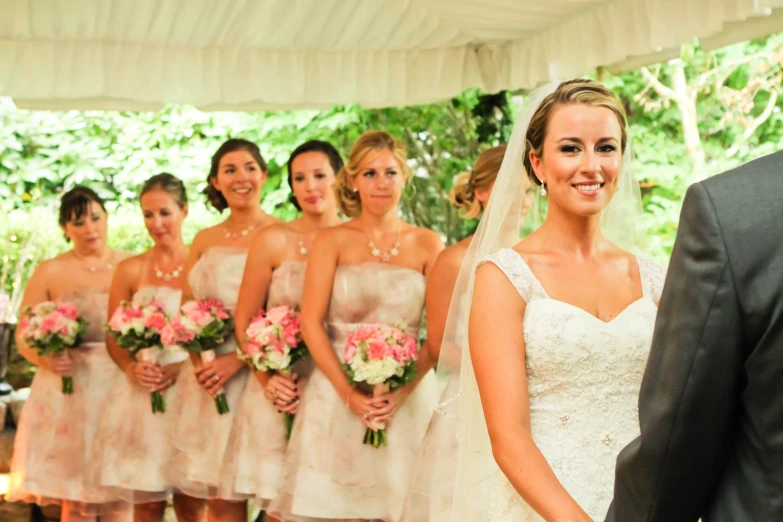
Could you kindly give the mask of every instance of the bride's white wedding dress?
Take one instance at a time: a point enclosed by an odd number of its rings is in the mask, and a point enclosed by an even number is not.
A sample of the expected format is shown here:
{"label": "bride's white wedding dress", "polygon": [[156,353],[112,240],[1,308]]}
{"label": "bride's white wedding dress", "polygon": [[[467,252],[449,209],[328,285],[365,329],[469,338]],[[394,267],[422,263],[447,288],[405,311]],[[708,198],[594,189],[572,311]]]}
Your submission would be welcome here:
{"label": "bride's white wedding dress", "polygon": [[[512,249],[504,249],[482,260],[498,265],[528,304],[523,318],[532,433],[535,442],[565,488],[581,507],[595,520],[603,520],[612,499],[615,462],[620,450],[639,434],[639,426],[637,404],[642,377],[646,364],[659,300],[665,276],[665,267],[645,258],[637,258],[644,295],[607,323],[573,305],[550,298],[519,254]],[[503,474],[498,471],[492,479],[488,509],[488,522],[530,522],[543,520],[516,492]]]}

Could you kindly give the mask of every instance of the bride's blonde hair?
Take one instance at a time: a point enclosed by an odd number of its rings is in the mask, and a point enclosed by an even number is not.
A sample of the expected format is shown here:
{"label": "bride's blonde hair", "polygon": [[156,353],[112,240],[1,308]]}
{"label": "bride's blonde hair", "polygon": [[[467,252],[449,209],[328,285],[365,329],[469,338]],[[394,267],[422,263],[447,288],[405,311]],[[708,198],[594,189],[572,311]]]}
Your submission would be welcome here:
{"label": "bride's blonde hair", "polygon": [[460,216],[466,219],[474,219],[479,217],[484,210],[482,204],[476,197],[476,190],[488,189],[494,182],[501,167],[507,146],[503,144],[486,150],[479,155],[472,172],[464,172],[457,177],[449,194],[449,199],[454,207],[459,210]]}
{"label": "bride's blonde hair", "polygon": [[407,165],[407,152],[404,146],[390,133],[383,131],[371,131],[362,135],[356,142],[351,150],[346,163],[338,172],[334,186],[338,204],[342,212],[349,217],[355,217],[361,213],[361,200],[358,192],[354,191],[350,181],[357,176],[362,165],[374,159],[378,154],[384,150],[390,151],[397,162],[402,174],[406,178],[406,183],[411,182]]}

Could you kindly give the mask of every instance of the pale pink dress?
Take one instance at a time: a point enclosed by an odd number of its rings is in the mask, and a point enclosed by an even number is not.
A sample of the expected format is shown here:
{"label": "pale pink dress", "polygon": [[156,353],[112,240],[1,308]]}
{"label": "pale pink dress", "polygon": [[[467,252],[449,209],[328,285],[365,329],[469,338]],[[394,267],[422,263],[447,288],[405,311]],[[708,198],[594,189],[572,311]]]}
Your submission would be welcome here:
{"label": "pale pink dress", "polygon": [[124,376],[106,351],[104,327],[107,319],[108,293],[86,290],[63,295],[62,300],[74,304],[88,324],[83,344],[71,352],[74,370],[73,374],[74,394],[63,395],[61,377],[44,368],[38,368],[31,387],[30,395],[23,409],[15,440],[7,501],[24,501],[41,505],[71,501],[73,510],[85,515],[105,514],[129,509],[112,490],[94,487],[87,479],[88,467],[93,457],[95,437],[101,415],[105,409],[115,407],[108,400],[109,391],[115,382]]}
{"label": "pale pink dress", "polygon": [[[172,411],[176,406],[176,385],[163,392],[167,412],[153,414],[151,410],[150,391],[138,385],[124,375],[117,379],[109,394],[108,403],[112,405],[102,416],[95,443],[95,453],[89,473],[91,483],[104,488],[110,488],[120,497],[130,502],[139,503],[165,500],[171,492],[171,472],[170,463],[172,452],[171,438],[173,419]],[[181,290],[169,287],[142,286],[133,297],[133,303],[144,304],[154,298],[163,303],[165,313],[172,317],[178,313],[181,299]],[[164,365],[185,361],[187,352],[169,349],[160,352],[158,362]]]}
{"label": "pale pink dress", "polygon": [[[247,367],[243,368],[228,381],[224,387],[230,410],[228,414],[218,415],[214,401],[197,381],[192,363],[189,358],[183,363],[177,387],[177,400],[172,412],[172,485],[174,490],[198,498],[220,498],[228,500],[239,500],[245,497],[234,495],[222,472],[224,463],[233,459],[233,455],[228,454],[227,445],[241,396],[249,373]],[[222,300],[230,311],[234,311],[247,257],[247,249],[215,247],[204,253],[192,268],[189,275],[190,287],[196,299],[212,297]],[[237,346],[236,339],[232,336],[216,350],[218,355],[235,353]]]}
{"label": "pale pink dress", "polygon": [[[397,522],[400,518],[414,463],[437,398],[434,375],[430,372],[406,400],[388,425],[388,446],[377,448],[362,444],[366,428],[359,418],[347,408],[323,373],[315,369],[304,392],[287,453],[280,493],[269,508],[270,514],[288,522],[313,519],[374,519],[389,522]],[[358,264],[337,267],[327,318],[327,330],[338,357],[342,358],[346,336],[360,326],[377,323],[392,325],[405,324],[409,333],[418,334],[424,303],[425,279],[422,274],[411,269],[378,263]]]}
{"label": "pale pink dress", "polygon": [[[286,438],[283,416],[264,395],[264,390],[256,377],[250,375],[238,407],[227,454],[233,456],[233,460],[227,461],[228,480],[233,489],[233,494],[258,499],[264,506],[277,495],[282,477],[283,460],[288,443]],[[286,261],[273,271],[268,293],[267,310],[276,306],[294,307],[300,304],[304,287],[305,263],[296,261]],[[309,375],[312,367],[311,359],[306,359],[297,364],[296,372],[300,375]]]}

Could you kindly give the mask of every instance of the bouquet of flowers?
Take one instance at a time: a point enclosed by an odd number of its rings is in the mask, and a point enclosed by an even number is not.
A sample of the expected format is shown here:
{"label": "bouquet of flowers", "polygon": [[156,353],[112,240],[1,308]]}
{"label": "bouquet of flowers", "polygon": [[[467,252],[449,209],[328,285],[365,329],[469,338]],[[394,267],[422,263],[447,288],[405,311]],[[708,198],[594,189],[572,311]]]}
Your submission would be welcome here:
{"label": "bouquet of flowers", "polygon": [[[240,359],[247,361],[257,370],[268,372],[275,371],[284,376],[291,376],[294,364],[309,355],[307,348],[302,339],[299,324],[299,316],[296,310],[286,306],[279,306],[266,311],[261,310],[252,320],[246,331],[248,338],[242,347],[238,348],[238,355]],[[293,427],[294,415],[286,412],[284,418],[287,439],[289,438]]]}
{"label": "bouquet of flowers", "polygon": [[[212,298],[188,301],[181,306],[181,315],[173,319],[164,329],[162,333],[162,341],[165,346],[178,346],[191,353],[199,354],[202,362],[208,363],[216,359],[215,348],[222,344],[233,332],[233,319],[222,301]],[[224,389],[221,387],[215,400],[216,408],[220,415],[230,412]]]}
{"label": "bouquet of flowers", "polygon": [[[34,306],[25,308],[20,324],[23,332],[23,338],[26,344],[36,350],[38,354],[43,356],[62,357],[67,356],[66,350],[80,345],[86,328],[86,321],[80,317],[77,308],[70,303],[59,301],[45,301]],[[72,376],[63,376],[62,381],[62,394],[72,394],[74,390]]]}
{"label": "bouquet of flowers", "polygon": [[[343,367],[352,383],[364,383],[372,387],[374,398],[408,383],[417,375],[415,363],[418,357],[418,344],[415,338],[405,332],[403,328],[392,327],[380,324],[361,327],[351,333],[346,340],[343,362]],[[376,448],[387,443],[385,425],[373,423],[375,429],[367,429],[364,439],[364,444],[370,444]]]}
{"label": "bouquet of flowers", "polygon": [[[157,362],[158,353],[163,349],[161,338],[162,330],[169,324],[169,320],[163,310],[162,302],[153,299],[143,305],[136,305],[130,302],[123,301],[114,312],[107,326],[107,332],[116,340],[119,347],[129,351],[137,359],[148,362]],[[151,394],[152,414],[165,412],[165,401],[160,392],[154,390]]]}

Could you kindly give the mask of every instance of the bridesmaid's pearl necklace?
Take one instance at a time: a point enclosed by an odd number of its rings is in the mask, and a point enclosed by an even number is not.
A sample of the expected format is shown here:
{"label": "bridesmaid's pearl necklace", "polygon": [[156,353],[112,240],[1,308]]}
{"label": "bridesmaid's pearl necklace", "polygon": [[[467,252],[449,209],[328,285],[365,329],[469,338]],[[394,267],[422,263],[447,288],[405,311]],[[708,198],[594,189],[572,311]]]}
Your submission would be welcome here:
{"label": "bridesmaid's pearl necklace", "polygon": [[81,268],[91,273],[94,273],[113,270],[114,267],[112,262],[114,255],[110,253],[109,259],[104,266],[99,266],[91,265],[86,263],[81,256],[74,251],[74,255],[79,259]]}
{"label": "bridesmaid's pearl necklace", "polygon": [[162,279],[167,282],[172,280],[178,278],[184,269],[183,265],[181,264],[174,270],[168,274],[164,272],[158,267],[157,262],[155,262],[154,269],[155,275],[158,279]]}
{"label": "bridesmaid's pearl necklace", "polygon": [[[241,237],[246,237],[253,229],[259,225],[259,222],[256,222],[237,232],[232,232],[228,230],[225,234],[225,238],[230,239],[235,239]],[[228,229],[228,225],[226,224],[226,228]]]}
{"label": "bridesmaid's pearl necklace", "polygon": [[391,249],[385,252],[383,252],[376,246],[369,233],[366,231],[367,235],[370,240],[368,245],[372,256],[379,259],[382,263],[388,263],[399,254],[400,243],[399,241],[400,231],[398,227],[397,233],[397,237]]}

